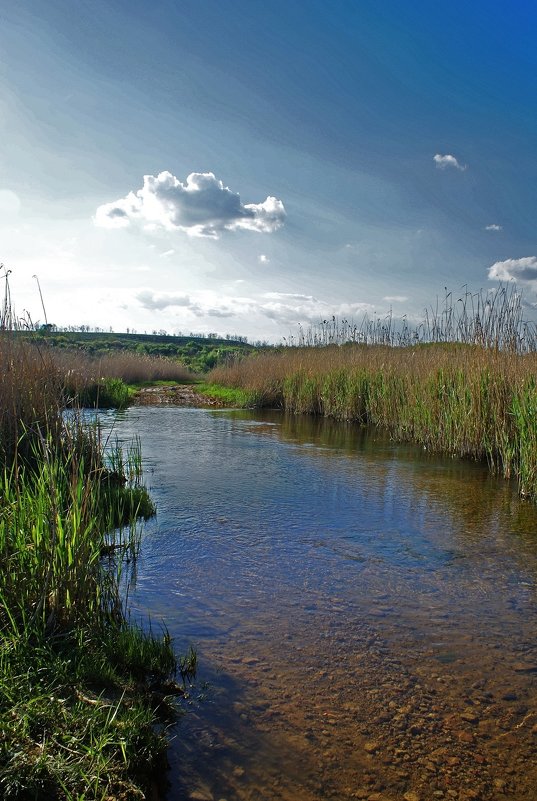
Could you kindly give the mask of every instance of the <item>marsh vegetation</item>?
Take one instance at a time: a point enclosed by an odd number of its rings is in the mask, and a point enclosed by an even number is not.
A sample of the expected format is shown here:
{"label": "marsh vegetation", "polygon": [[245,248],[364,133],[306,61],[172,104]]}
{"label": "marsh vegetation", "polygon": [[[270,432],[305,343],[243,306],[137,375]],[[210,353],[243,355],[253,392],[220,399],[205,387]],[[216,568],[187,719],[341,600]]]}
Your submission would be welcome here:
{"label": "marsh vegetation", "polygon": [[153,513],[152,503],[141,483],[140,448],[124,449],[112,441],[102,442],[97,428],[85,425],[80,414],[63,412],[69,392],[65,371],[47,349],[25,343],[13,335],[14,322],[7,301],[0,322],[0,723],[0,793],[3,799],[70,799],[139,798],[167,744],[155,728],[157,706],[165,703],[162,685],[176,669],[175,657],[167,633],[146,631],[128,620],[123,592],[140,543],[135,520]]}
{"label": "marsh vegetation", "polygon": [[315,414],[382,427],[395,439],[416,442],[428,450],[464,458],[487,460],[493,473],[517,480],[521,494],[537,498],[537,351],[533,328],[522,321],[520,298],[511,288],[500,290],[488,301],[480,294],[471,305],[469,298],[460,310],[447,307],[411,330],[406,324],[397,336],[390,320],[384,329],[366,324],[361,333],[333,319],[301,336],[300,343],[271,353],[262,353],[213,370],[209,376],[210,382],[241,390],[259,406],[279,406],[296,413]]}

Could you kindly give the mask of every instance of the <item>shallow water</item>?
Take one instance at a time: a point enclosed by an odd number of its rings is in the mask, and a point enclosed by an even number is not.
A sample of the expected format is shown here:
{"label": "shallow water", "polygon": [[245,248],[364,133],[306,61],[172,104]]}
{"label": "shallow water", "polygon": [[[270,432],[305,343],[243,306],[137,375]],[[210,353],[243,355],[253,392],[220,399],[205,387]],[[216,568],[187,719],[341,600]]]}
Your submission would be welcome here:
{"label": "shallow water", "polygon": [[537,644],[534,636],[537,607],[537,508],[519,500],[511,484],[493,479],[482,465],[434,457],[415,447],[393,444],[379,433],[315,418],[292,418],[276,413],[165,408],[132,408],[118,418],[115,431],[120,438],[140,437],[150,486],[159,514],[146,526],[132,610],[165,622],[181,653],[192,643],[198,651],[199,672],[170,749],[170,800],[195,799],[318,801],[322,799],[516,799],[532,801],[537,797]]}

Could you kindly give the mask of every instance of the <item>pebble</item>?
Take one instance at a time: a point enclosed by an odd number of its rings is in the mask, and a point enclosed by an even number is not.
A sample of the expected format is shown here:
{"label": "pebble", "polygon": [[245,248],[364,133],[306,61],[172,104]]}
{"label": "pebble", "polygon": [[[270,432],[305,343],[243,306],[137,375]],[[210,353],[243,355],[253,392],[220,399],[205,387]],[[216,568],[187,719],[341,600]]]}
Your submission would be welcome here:
{"label": "pebble", "polygon": [[376,752],[379,748],[381,744],[376,741],[369,741],[364,744],[364,749],[367,753],[372,754]]}
{"label": "pebble", "polygon": [[474,736],[472,733],[465,731],[457,731],[456,734],[457,739],[461,742],[469,743],[473,743],[474,741]]}
{"label": "pebble", "polygon": [[202,789],[192,791],[189,795],[189,799],[192,801],[213,801],[214,797],[210,792]]}
{"label": "pebble", "polygon": [[537,665],[534,663],[517,662],[513,664],[513,670],[518,673],[537,673]]}
{"label": "pebble", "polygon": [[466,721],[474,724],[479,722],[479,717],[473,712],[468,711],[462,713],[461,718]]}

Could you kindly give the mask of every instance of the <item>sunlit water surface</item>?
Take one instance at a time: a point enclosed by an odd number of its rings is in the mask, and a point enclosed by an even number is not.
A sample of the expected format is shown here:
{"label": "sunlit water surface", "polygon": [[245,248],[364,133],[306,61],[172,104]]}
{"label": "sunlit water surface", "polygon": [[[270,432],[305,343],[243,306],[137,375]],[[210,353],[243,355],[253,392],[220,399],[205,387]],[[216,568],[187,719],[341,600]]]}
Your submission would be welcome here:
{"label": "sunlit water surface", "polygon": [[132,408],[115,420],[115,434],[122,440],[140,436],[149,486],[159,514],[145,529],[136,585],[130,597],[133,614],[165,622],[181,654],[191,644],[196,648],[200,667],[170,748],[169,799],[317,801],[321,799],[421,800],[438,799],[517,799],[532,801],[537,798],[537,646],[536,641],[537,509],[518,499],[514,487],[491,477],[482,465],[430,456],[416,447],[394,444],[381,434],[320,419],[288,417],[278,413],[167,408]]}

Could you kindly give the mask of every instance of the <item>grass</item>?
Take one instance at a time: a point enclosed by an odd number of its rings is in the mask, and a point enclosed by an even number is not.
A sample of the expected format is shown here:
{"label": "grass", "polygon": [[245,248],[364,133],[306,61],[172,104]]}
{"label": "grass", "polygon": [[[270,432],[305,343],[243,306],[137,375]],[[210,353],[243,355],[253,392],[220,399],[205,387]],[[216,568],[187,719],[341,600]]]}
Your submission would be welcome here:
{"label": "grass", "polygon": [[203,395],[220,400],[225,405],[231,407],[247,408],[260,405],[258,397],[256,392],[237,387],[223,386],[216,383],[197,383],[195,387],[196,391]]}
{"label": "grass", "polygon": [[126,450],[114,442],[102,443],[97,429],[85,427],[76,413],[65,415],[65,373],[47,349],[28,344],[13,335],[14,320],[11,312],[6,278],[6,298],[0,314],[0,576],[0,798],[23,800],[140,799],[149,791],[152,773],[166,749],[165,737],[157,731],[158,709],[165,707],[169,681],[177,666],[168,634],[145,631],[127,621],[125,590],[138,552],[140,531],[135,521],[155,511],[141,482],[141,457],[137,443]]}
{"label": "grass", "polygon": [[[405,339],[406,344],[367,344],[357,340],[336,344],[323,344],[346,330],[333,321],[326,323],[327,331],[316,346],[289,347],[268,353],[262,353],[213,370],[207,378],[214,383],[248,393],[261,405],[278,406],[297,414],[314,414],[386,428],[394,439],[419,443],[426,449],[456,457],[488,461],[493,473],[516,479],[521,495],[537,500],[537,354],[529,325],[521,322],[517,298],[510,292],[495,298],[491,309],[485,306],[481,295],[474,305],[481,313],[481,321],[445,311],[422,328],[422,341],[414,335]],[[385,335],[393,342],[393,332],[390,328]],[[424,336],[425,331],[434,336],[432,342]],[[315,331],[304,339],[313,340]]]}
{"label": "grass", "polygon": [[[3,799],[81,799],[140,798],[149,785],[149,768],[158,766],[166,744],[164,738],[155,728],[155,710],[151,687],[172,663],[162,661],[163,647],[159,641],[130,626],[119,630],[104,627],[100,632],[90,625],[56,639],[44,636],[3,638],[0,654],[0,712],[2,723],[2,737],[0,743],[0,786]],[[140,676],[146,681],[146,692],[140,692]]]}

